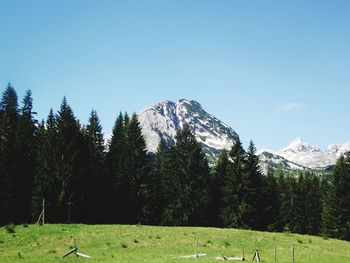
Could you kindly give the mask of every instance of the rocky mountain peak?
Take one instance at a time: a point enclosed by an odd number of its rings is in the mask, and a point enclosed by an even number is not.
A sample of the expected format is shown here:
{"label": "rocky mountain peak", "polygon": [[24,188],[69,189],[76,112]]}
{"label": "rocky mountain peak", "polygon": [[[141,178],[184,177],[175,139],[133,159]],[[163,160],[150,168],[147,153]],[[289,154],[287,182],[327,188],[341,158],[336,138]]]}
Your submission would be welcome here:
{"label": "rocky mountain peak", "polygon": [[289,151],[299,152],[316,151],[320,151],[320,148],[317,147],[304,142],[302,138],[298,137],[299,138],[294,139],[288,146],[280,151],[280,152]]}
{"label": "rocky mountain peak", "polygon": [[201,104],[193,100],[181,99],[176,102],[168,101],[164,101],[156,104],[141,111],[138,115],[144,137],[145,137],[147,148],[149,152],[156,152],[158,146],[161,138],[170,144],[175,142],[175,136],[177,131],[187,125],[191,128],[195,135],[197,140],[202,143],[204,150],[211,161],[217,156],[222,149],[229,149],[233,144],[237,137],[236,132],[230,127],[207,112],[202,108]]}

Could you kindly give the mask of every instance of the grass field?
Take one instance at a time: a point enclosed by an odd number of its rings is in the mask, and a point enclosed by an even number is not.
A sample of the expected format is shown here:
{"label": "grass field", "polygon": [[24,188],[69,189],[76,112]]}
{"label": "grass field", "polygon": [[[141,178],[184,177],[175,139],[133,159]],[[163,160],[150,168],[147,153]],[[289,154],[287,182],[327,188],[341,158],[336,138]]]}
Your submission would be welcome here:
{"label": "grass field", "polygon": [[[274,249],[276,244],[277,262],[292,262],[292,245],[295,245],[295,262],[316,263],[343,263],[350,262],[350,242],[329,239],[326,240],[320,237],[297,235],[285,233],[274,233],[229,229],[190,227],[158,227],[134,225],[68,225],[60,224],[52,225],[48,224],[43,226],[33,225],[19,225],[14,228],[15,233],[9,233],[4,227],[0,228],[0,262],[43,262],[47,263],[54,262],[175,262],[184,263],[193,261],[202,262],[221,262],[212,258],[220,255],[228,257],[240,257],[242,253],[240,247],[244,245],[246,260],[251,262],[255,249],[258,248],[263,262],[275,262]],[[175,258],[179,256],[194,254],[194,245],[196,237],[200,238],[198,252],[207,253],[206,257],[195,259]],[[92,260],[73,255],[63,258],[64,253],[74,246],[75,241],[80,252],[93,256]]]}

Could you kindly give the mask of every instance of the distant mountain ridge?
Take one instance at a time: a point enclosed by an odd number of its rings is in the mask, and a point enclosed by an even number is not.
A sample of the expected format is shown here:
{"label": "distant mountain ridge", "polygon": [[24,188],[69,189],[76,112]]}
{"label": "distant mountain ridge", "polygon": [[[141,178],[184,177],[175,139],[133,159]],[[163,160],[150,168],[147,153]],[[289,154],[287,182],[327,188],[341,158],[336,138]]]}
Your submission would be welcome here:
{"label": "distant mountain ridge", "polygon": [[269,171],[274,171],[280,169],[281,169],[288,172],[298,170],[303,171],[307,171],[311,170],[311,169],[298,164],[290,161],[281,156],[275,154],[270,152],[264,151],[259,151],[258,153],[259,159],[259,163],[261,170],[263,174],[267,175]]}
{"label": "distant mountain ridge", "polygon": [[191,100],[181,99],[176,102],[168,101],[164,101],[156,104],[141,111],[138,115],[139,121],[141,125],[143,135],[145,139],[148,151],[155,153],[162,137],[169,145],[175,142],[175,136],[177,131],[187,125],[191,128],[194,133],[197,140],[202,143],[203,149],[207,155],[210,161],[214,161],[222,149],[230,149],[234,142],[238,137],[235,131],[230,127],[212,115],[206,112],[198,102]]}
{"label": "distant mountain ridge", "polygon": [[334,165],[339,157],[346,152],[350,151],[350,142],[342,144],[332,144],[328,146],[325,150],[323,150],[316,146],[311,145],[305,142],[300,138],[296,138],[286,147],[281,150],[273,153],[283,157],[288,160],[296,163],[303,166],[314,169],[320,168],[324,168],[331,165]]}
{"label": "distant mountain ridge", "polygon": [[[139,112],[138,116],[148,152],[156,153],[159,144],[162,137],[169,145],[174,144],[177,131],[188,125],[194,133],[197,140],[201,143],[210,163],[214,164],[217,157],[222,149],[229,150],[238,137],[237,133],[230,127],[212,115],[208,113],[202,108],[201,104],[193,100],[181,99],[175,102],[167,100],[146,108]],[[290,171],[295,170],[302,170],[327,169],[335,164],[340,155],[350,150],[350,142],[342,144],[331,144],[324,150],[305,142],[300,137],[291,142],[288,146],[278,151],[267,150],[259,151],[258,153],[262,170],[266,173],[269,168],[275,170],[279,168]]]}

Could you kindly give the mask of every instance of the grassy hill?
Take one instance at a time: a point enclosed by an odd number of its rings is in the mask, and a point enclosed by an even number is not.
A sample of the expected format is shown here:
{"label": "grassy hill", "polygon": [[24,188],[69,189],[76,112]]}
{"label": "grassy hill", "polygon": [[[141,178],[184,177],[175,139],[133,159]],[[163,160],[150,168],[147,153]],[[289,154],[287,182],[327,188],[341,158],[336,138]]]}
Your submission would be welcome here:
{"label": "grassy hill", "polygon": [[[13,262],[106,262],[175,262],[184,263],[193,261],[204,262],[221,262],[212,258],[221,255],[228,257],[232,256],[237,257],[241,256],[241,246],[244,246],[246,259],[251,262],[255,249],[258,248],[263,262],[274,262],[274,247],[277,246],[277,262],[292,262],[291,249],[293,243],[295,247],[295,262],[320,263],[350,262],[350,243],[333,239],[326,240],[320,237],[297,235],[285,233],[274,233],[229,229],[190,227],[159,227],[132,225],[71,225],[58,224],[41,226],[35,225],[24,226],[20,225],[14,228],[15,233],[10,233],[4,227],[0,228],[0,263]],[[208,255],[204,258],[192,259],[175,258],[184,255],[194,254],[194,245],[196,237],[199,237],[199,245],[198,252],[204,252]],[[93,256],[94,259],[81,258],[71,255],[63,259],[62,256],[76,243],[80,252]]]}

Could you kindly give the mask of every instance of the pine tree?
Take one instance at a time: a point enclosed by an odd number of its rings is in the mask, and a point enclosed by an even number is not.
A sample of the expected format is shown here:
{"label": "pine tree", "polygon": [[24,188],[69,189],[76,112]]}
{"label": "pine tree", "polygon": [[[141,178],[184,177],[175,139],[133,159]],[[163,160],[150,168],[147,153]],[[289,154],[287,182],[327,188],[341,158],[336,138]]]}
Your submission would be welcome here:
{"label": "pine tree", "polygon": [[306,194],[305,203],[305,209],[306,219],[305,234],[316,235],[320,234],[321,230],[321,226],[322,204],[322,195],[320,185],[320,181],[318,177],[311,174],[307,173],[305,177],[306,182],[305,187]]}
{"label": "pine tree", "polygon": [[207,214],[210,216],[211,224],[213,226],[219,227],[223,225],[222,224],[220,216],[220,212],[222,208],[223,192],[222,192],[224,184],[224,180],[227,175],[229,163],[228,154],[227,150],[223,149],[220,154],[217,163],[215,167],[214,174],[210,183],[211,200],[210,207],[210,213]]}
{"label": "pine tree", "polygon": [[336,195],[335,184],[331,183],[326,194],[325,199],[323,203],[322,218],[322,235],[326,237],[337,238],[339,238],[340,226],[340,209],[338,205],[338,198]]}
{"label": "pine tree", "polygon": [[280,204],[280,212],[279,216],[280,220],[279,226],[280,230],[289,231],[296,233],[309,234],[318,234],[320,231],[321,205],[321,195],[319,179],[309,173],[300,173],[298,177],[287,176],[287,177],[282,176],[279,178],[278,189]]}
{"label": "pine tree", "polygon": [[16,149],[18,162],[17,163],[17,178],[15,198],[18,205],[17,215],[20,222],[29,222],[31,219],[31,202],[32,186],[35,169],[36,150],[37,140],[37,120],[34,119],[35,112],[32,111],[32,101],[31,92],[29,89],[26,93],[22,103],[23,105],[20,111],[20,115],[17,130],[17,145]]}
{"label": "pine tree", "polygon": [[348,152],[344,154],[345,158],[345,170],[343,182],[342,187],[339,194],[342,197],[340,202],[342,214],[341,216],[342,230],[341,239],[350,240],[350,190],[349,192],[350,186],[350,152]]}
{"label": "pine tree", "polygon": [[[301,189],[298,185],[298,178],[293,177],[288,175],[285,179],[284,192],[282,199],[281,206],[281,211],[283,220],[284,230],[297,233],[303,233],[303,219],[305,215],[303,210],[304,204],[302,198],[302,193]],[[299,177],[299,184],[303,184],[303,177],[300,181]]]}
{"label": "pine tree", "polygon": [[142,134],[140,125],[136,114],[133,114],[129,124],[125,121],[127,129],[126,132],[127,137],[126,166],[126,175],[128,178],[129,183],[131,192],[130,193],[132,204],[133,210],[130,216],[130,222],[135,223],[139,223],[144,220],[143,211],[145,207],[145,199],[147,195],[148,173],[148,159],[146,153],[146,144]]}
{"label": "pine tree", "polygon": [[242,220],[240,212],[244,209],[244,203],[242,203],[243,192],[242,183],[242,177],[244,169],[245,157],[245,152],[242,146],[242,144],[239,138],[237,138],[234,145],[232,147],[229,154],[231,161],[228,167],[228,171],[226,177],[224,178],[223,195],[221,216],[224,227],[247,227]]}
{"label": "pine tree", "polygon": [[16,223],[29,222],[31,218],[30,207],[30,197],[34,167],[35,151],[35,140],[36,132],[35,121],[33,117],[31,92],[27,91],[24,98],[22,108],[18,109],[17,95],[15,89],[9,84],[2,97],[0,104],[0,189],[0,209],[2,214],[0,218],[1,223],[9,221]]}
{"label": "pine tree", "polygon": [[165,153],[163,158],[162,165],[163,173],[161,179],[161,196],[164,201],[164,208],[162,212],[161,219],[161,225],[188,225],[188,217],[182,209],[183,201],[179,198],[183,196],[182,191],[182,175],[179,168],[177,160],[177,154],[175,150],[175,146],[171,146]]}
{"label": "pine tree", "polygon": [[166,204],[162,217],[162,224],[167,225],[207,225],[208,221],[206,215],[210,201],[209,184],[210,177],[208,163],[200,143],[196,141],[195,137],[188,126],[186,126],[176,134],[176,145],[170,149],[164,163],[165,175],[162,181],[164,197]]}
{"label": "pine tree", "polygon": [[[57,149],[59,156],[57,166],[58,164],[59,188],[58,205],[60,214],[62,219],[62,217],[67,209],[70,209],[71,203],[73,203],[73,209],[78,212],[81,207],[82,200],[80,183],[82,182],[83,173],[84,173],[83,169],[86,169],[85,163],[82,162],[87,159],[82,158],[82,154],[87,152],[87,149],[82,150],[82,136],[79,124],[75,117],[71,108],[68,104],[66,98],[64,97],[59,111],[56,116],[57,126]],[[76,220],[79,214],[77,212],[75,215],[71,214],[71,218],[66,220]]]}
{"label": "pine tree", "polygon": [[279,171],[278,172],[277,187],[277,191],[279,198],[280,207],[279,212],[278,221],[276,225],[279,231],[290,231],[289,226],[289,219],[290,209],[292,201],[292,189],[291,182],[290,178],[284,175],[283,172]]}
{"label": "pine tree", "polygon": [[58,222],[75,221],[84,222],[84,204],[85,200],[84,185],[86,177],[88,164],[88,145],[83,135],[80,125],[74,116],[73,112],[67,102],[66,98],[64,98],[59,111],[55,117],[51,111],[44,129],[40,131],[40,144],[38,154],[38,169],[36,173],[34,194],[33,199],[33,207],[40,207],[40,195],[47,201],[46,205],[47,219],[52,222]]}
{"label": "pine tree", "polygon": [[330,237],[340,238],[341,239],[350,240],[350,195],[349,191],[350,183],[350,155],[349,153],[344,156],[341,156],[337,161],[335,168],[324,204],[323,208],[322,221],[322,231],[323,235]]}
{"label": "pine tree", "polygon": [[261,211],[259,203],[260,197],[260,191],[261,186],[262,174],[260,173],[259,160],[258,156],[256,154],[256,150],[254,145],[251,140],[247,153],[246,151],[246,158],[244,166],[244,170],[242,174],[242,203],[239,207],[245,208],[239,212],[243,225],[251,229],[257,229],[259,224],[258,219],[260,216]]}
{"label": "pine tree", "polygon": [[279,213],[280,205],[279,201],[277,181],[271,172],[267,176],[262,178],[261,185],[261,195],[259,201],[259,205],[261,208],[261,213],[259,216],[259,223],[257,228],[260,230],[265,230],[275,232],[280,230],[279,225]]}
{"label": "pine tree", "polygon": [[42,199],[44,199],[44,186],[43,188],[44,180],[45,168],[42,166],[44,162],[43,157],[46,133],[45,127],[46,123],[43,119],[38,126],[37,147],[37,151],[35,163],[35,168],[33,182],[31,201],[31,207],[32,217],[34,220],[38,218],[41,213],[42,209]]}
{"label": "pine tree", "polygon": [[0,224],[11,222],[17,222],[18,220],[16,213],[16,210],[20,209],[16,199],[16,193],[18,188],[16,184],[18,171],[17,164],[18,160],[17,151],[18,144],[17,139],[17,130],[19,118],[18,101],[16,92],[12,86],[9,83],[7,88],[2,95],[2,98],[0,104]]}
{"label": "pine tree", "polygon": [[84,202],[85,212],[84,214],[87,222],[95,223],[102,222],[108,222],[108,220],[105,216],[106,212],[105,204],[108,202],[106,192],[109,186],[107,181],[105,168],[104,164],[105,160],[105,151],[102,129],[99,118],[96,111],[92,110],[89,119],[88,124],[84,130],[85,136],[88,143],[89,150],[88,153],[88,167],[85,179],[83,184],[84,188],[84,194],[85,198]]}
{"label": "pine tree", "polygon": [[45,123],[44,120],[39,127],[38,136],[38,141],[36,163],[32,199],[32,214],[35,219],[39,217],[42,209],[42,201],[45,200],[45,215],[47,222],[60,222],[61,215],[57,212],[58,210],[59,182],[58,160],[59,156],[57,150],[58,146],[57,133],[57,123],[52,109],[51,109]]}
{"label": "pine tree", "polygon": [[107,170],[107,177],[111,187],[109,191],[109,202],[108,206],[111,214],[109,216],[112,223],[129,223],[129,219],[132,212],[131,189],[130,183],[126,174],[126,159],[127,151],[125,122],[122,113],[120,113],[115,122],[109,144],[106,162]]}
{"label": "pine tree", "polygon": [[288,216],[288,220],[287,225],[291,232],[296,233],[306,233],[306,229],[307,223],[306,213],[305,209],[307,200],[306,199],[306,190],[307,192],[304,174],[300,174],[297,179],[293,178],[291,182],[291,204]]}
{"label": "pine tree", "polygon": [[163,212],[165,200],[163,200],[163,196],[161,192],[162,190],[162,182],[165,175],[164,166],[165,158],[167,154],[168,148],[165,141],[161,139],[157,150],[155,158],[151,166],[150,176],[148,181],[147,188],[146,204],[144,208],[144,223],[148,224],[157,225],[161,224],[161,216]]}

